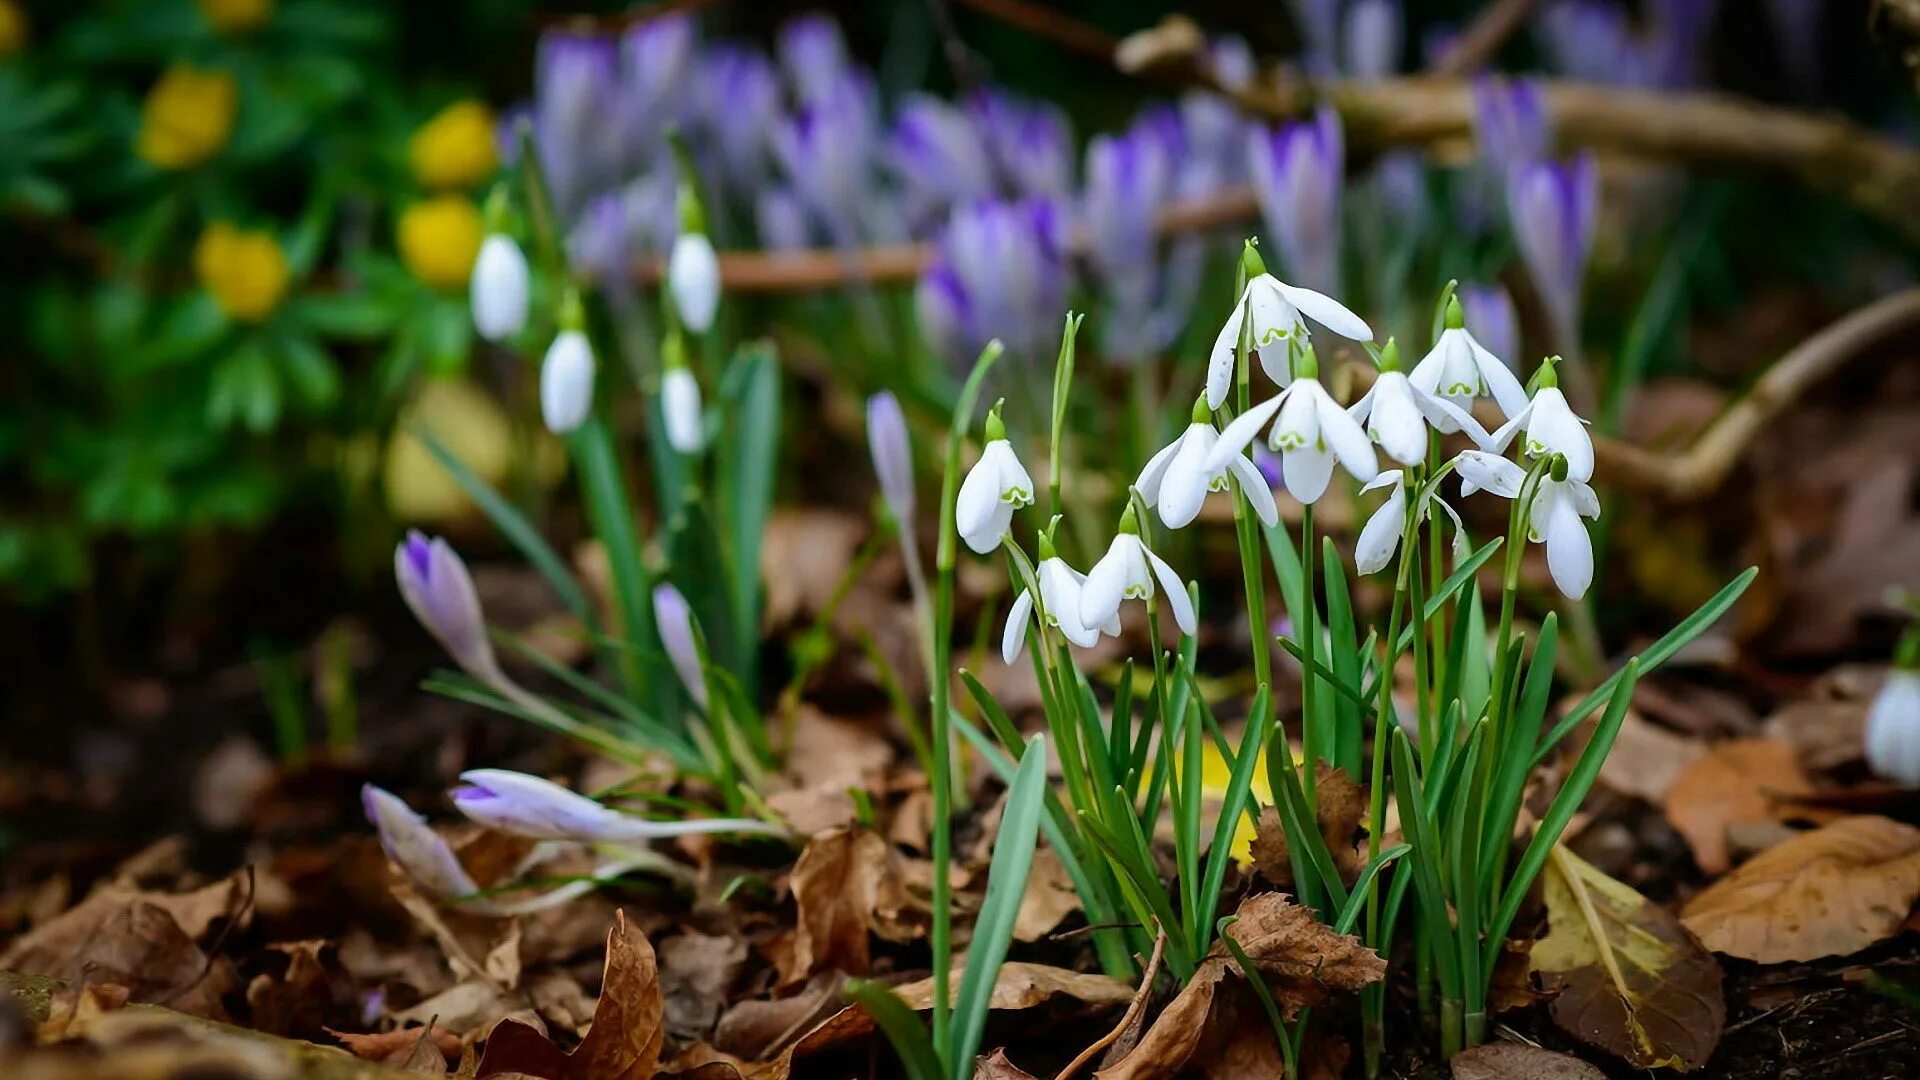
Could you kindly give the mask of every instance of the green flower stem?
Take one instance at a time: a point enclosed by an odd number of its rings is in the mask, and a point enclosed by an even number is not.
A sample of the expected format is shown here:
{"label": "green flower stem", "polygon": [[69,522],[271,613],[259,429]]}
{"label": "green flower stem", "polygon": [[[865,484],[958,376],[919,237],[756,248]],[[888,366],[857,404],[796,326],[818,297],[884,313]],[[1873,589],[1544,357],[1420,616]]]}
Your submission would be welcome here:
{"label": "green flower stem", "polygon": [[1301,611],[1295,611],[1296,626],[1305,655],[1315,662],[1307,665],[1302,680],[1303,754],[1303,788],[1309,808],[1315,806],[1319,750],[1317,734],[1318,720],[1314,710],[1316,677],[1313,670],[1319,659],[1314,568],[1314,516],[1312,504],[1304,504],[1301,527],[1302,576]]}

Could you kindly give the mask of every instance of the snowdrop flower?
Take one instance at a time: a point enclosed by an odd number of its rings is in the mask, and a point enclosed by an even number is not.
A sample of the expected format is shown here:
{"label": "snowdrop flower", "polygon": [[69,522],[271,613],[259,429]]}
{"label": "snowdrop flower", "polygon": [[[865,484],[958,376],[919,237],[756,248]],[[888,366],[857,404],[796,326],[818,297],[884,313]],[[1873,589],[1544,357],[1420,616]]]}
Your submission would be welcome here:
{"label": "snowdrop flower", "polygon": [[1204,461],[1205,469],[1225,468],[1231,459],[1239,456],[1268,422],[1274,420],[1267,445],[1282,452],[1284,476],[1289,492],[1302,503],[1312,504],[1325,492],[1336,461],[1361,483],[1371,482],[1378,473],[1377,459],[1367,434],[1347,411],[1338,405],[1319,382],[1317,361],[1310,345],[1300,351],[1294,378],[1280,394],[1253,407],[1230,423]]}
{"label": "snowdrop flower", "polygon": [[[1549,572],[1557,588],[1570,600],[1581,600],[1591,583],[1594,570],[1592,541],[1582,518],[1596,519],[1601,511],[1597,495],[1585,481],[1574,476],[1564,457],[1557,459],[1549,472],[1540,476],[1528,512],[1528,540],[1545,544]],[[1512,500],[1523,496],[1526,471],[1519,464],[1485,451],[1467,451],[1455,457],[1455,467],[1462,479],[1462,495],[1483,489]]]}
{"label": "snowdrop flower", "polygon": [[448,899],[469,896],[477,892],[478,887],[441,836],[426,824],[425,819],[394,794],[367,783],[362,790],[363,808],[370,822],[375,826],[383,849],[391,861],[425,892],[437,898]]}
{"label": "snowdrop flower", "polygon": [[1472,416],[1401,372],[1397,346],[1391,338],[1381,352],[1381,369],[1374,385],[1349,411],[1356,421],[1364,422],[1367,435],[1395,460],[1410,467],[1424,459],[1428,449],[1427,424],[1442,432],[1465,430],[1482,445],[1491,438]]}
{"label": "snowdrop flower", "polygon": [[1558,357],[1548,357],[1533,378],[1533,399],[1488,439],[1489,448],[1497,452],[1503,450],[1517,429],[1525,432],[1523,448],[1529,456],[1540,457],[1558,453],[1566,459],[1568,476],[1581,482],[1591,481],[1595,460],[1591,438],[1585,429],[1586,421],[1576,415],[1557,384]]}
{"label": "snowdrop flower", "polygon": [[410,610],[464,670],[485,682],[498,683],[502,677],[487,634],[485,622],[471,576],[464,562],[443,538],[428,538],[415,529],[396,548],[394,558],[396,582]]}
{"label": "snowdrop flower", "polygon": [[984,429],[985,445],[980,458],[966,476],[957,494],[955,524],[960,536],[975,553],[988,554],[996,548],[1009,529],[1015,510],[1033,503],[1034,483],[1008,441],[1000,414],[1000,404],[996,404],[987,417]]}
{"label": "snowdrop flower", "polygon": [[494,232],[486,237],[474,264],[470,280],[470,304],[476,330],[483,339],[497,343],[519,333],[525,326],[529,307],[530,273],[526,258],[517,243],[505,233]]}
{"label": "snowdrop flower", "polygon": [[694,334],[704,334],[712,326],[720,295],[720,283],[717,256],[710,240],[703,232],[683,232],[674,241],[666,270],[667,284],[683,324]]}
{"label": "snowdrop flower", "polygon": [[587,418],[592,404],[595,374],[595,362],[590,342],[582,329],[561,329],[548,349],[541,369],[540,394],[543,420],[550,431],[559,436],[576,430]]}
{"label": "snowdrop flower", "polygon": [[764,822],[744,819],[699,819],[675,822],[659,822],[623,813],[540,777],[508,770],[482,769],[461,773],[462,786],[450,792],[456,807],[471,820],[498,831],[533,839],[628,845],[665,837],[724,832],[778,834],[781,830]]}
{"label": "snowdrop flower", "polygon": [[[1405,529],[1410,499],[1406,489],[1404,474],[1400,469],[1383,472],[1362,488],[1362,492],[1385,488],[1390,489],[1388,498],[1369,518],[1362,529],[1355,546],[1356,567],[1361,574],[1373,574],[1388,566],[1397,550]],[[1435,494],[1427,498],[1419,508],[1416,524],[1426,521],[1431,504],[1438,504],[1453,522],[1455,529],[1454,555],[1457,561],[1464,552],[1465,540],[1463,523],[1453,508]]]}
{"label": "snowdrop flower", "polygon": [[668,367],[663,375],[661,387],[661,407],[668,442],[678,452],[688,455],[699,452],[704,442],[703,409],[701,391],[697,380],[682,360],[679,364]]}
{"label": "snowdrop flower", "polygon": [[1251,460],[1236,453],[1222,468],[1208,469],[1205,464],[1220,435],[1211,423],[1211,412],[1203,395],[1194,404],[1190,425],[1178,438],[1153,455],[1134,483],[1145,501],[1156,507],[1163,523],[1176,530],[1194,521],[1208,493],[1228,490],[1227,475],[1233,473],[1264,525],[1271,526],[1279,520],[1270,485]]}
{"label": "snowdrop flower", "polygon": [[1898,667],[1890,673],[1886,682],[1871,704],[1868,714],[1865,741],[1865,758],[1875,773],[1908,787],[1920,787],[1920,671]]}
{"label": "snowdrop flower", "polygon": [[[1445,400],[1457,413],[1466,414],[1477,396],[1490,394],[1508,419],[1521,415],[1527,405],[1527,394],[1508,365],[1481,345],[1465,327],[1464,311],[1457,297],[1449,299],[1445,315],[1445,327],[1433,347],[1407,377],[1414,388]],[[1437,430],[1447,434],[1465,427],[1451,416],[1433,421]]]}
{"label": "snowdrop flower", "polygon": [[1121,604],[1130,598],[1150,602],[1155,595],[1155,578],[1164,590],[1180,631],[1187,635],[1195,634],[1197,626],[1194,610],[1184,583],[1168,564],[1148,548],[1141,538],[1134,508],[1129,505],[1120,519],[1119,530],[1107,552],[1092,568],[1081,585],[1079,615],[1083,627],[1114,628]]}
{"label": "snowdrop flower", "polygon": [[686,693],[702,710],[708,706],[707,686],[695,638],[695,631],[691,609],[683,594],[670,583],[663,583],[655,587],[652,597],[656,628],[663,648]]}
{"label": "snowdrop flower", "polygon": [[[1102,631],[1116,637],[1120,631],[1117,613],[1105,624],[1096,626],[1083,623],[1080,612],[1082,591],[1087,578],[1059,557],[1050,538],[1042,532],[1038,549],[1041,559],[1035,570],[1046,625],[1059,631],[1071,644],[1084,648],[1095,645]],[[1002,661],[1010,665],[1024,647],[1034,608],[1032,593],[1023,589],[1011,607],[1003,632],[1002,643]]]}
{"label": "snowdrop flower", "polygon": [[1244,322],[1250,318],[1252,347],[1259,351],[1262,368],[1276,384],[1286,388],[1292,377],[1284,349],[1267,349],[1274,343],[1309,337],[1303,314],[1343,337],[1359,341],[1372,341],[1374,334],[1365,321],[1337,301],[1316,291],[1287,284],[1268,274],[1263,261],[1250,241],[1242,251],[1249,278],[1246,288],[1216,338],[1209,362],[1206,388],[1208,406],[1218,410],[1224,403],[1234,375],[1234,361]]}

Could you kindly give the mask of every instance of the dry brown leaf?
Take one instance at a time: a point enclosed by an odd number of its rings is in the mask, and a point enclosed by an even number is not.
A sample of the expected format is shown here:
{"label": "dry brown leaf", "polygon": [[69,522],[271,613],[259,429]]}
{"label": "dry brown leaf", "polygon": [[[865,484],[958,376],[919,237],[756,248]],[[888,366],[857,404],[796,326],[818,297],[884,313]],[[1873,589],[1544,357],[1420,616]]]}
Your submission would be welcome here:
{"label": "dry brown leaf", "polygon": [[824,608],[853,559],[855,551],[872,529],[864,518],[836,509],[779,509],[766,522],[761,549],[762,578],[768,584],[762,624],[769,627],[785,626],[797,618],[817,613]]}
{"label": "dry brown leaf", "polygon": [[1613,746],[1601,765],[1599,780],[1613,790],[1635,796],[1655,805],[1661,804],[1681,772],[1706,752],[1706,747],[1698,740],[1677,734],[1644,719],[1637,710],[1629,709],[1625,715]]}
{"label": "dry brown leaf", "polygon": [[793,718],[794,736],[786,763],[786,772],[799,789],[819,789],[842,792],[851,787],[864,787],[883,779],[895,762],[895,751],[878,726],[829,716],[814,706],[802,703],[795,711]]}
{"label": "dry brown leaf", "polygon": [[1207,1080],[1282,1080],[1286,1073],[1284,1059],[1268,1018],[1256,1010],[1241,1010],[1231,1036],[1205,1064],[1203,1073]]}
{"label": "dry brown leaf", "polygon": [[869,970],[869,924],[887,871],[890,852],[884,839],[868,829],[829,831],[810,840],[792,869],[791,886],[797,908],[797,921],[790,966],[781,971],[782,983],[792,984],[822,970],[835,969],[859,976]]}
{"label": "dry brown leaf", "polygon": [[188,1077],[230,1080],[403,1080],[408,1075],[390,1066],[359,1060],[343,1049],[289,1039],[204,1020],[156,1006],[135,1005],[101,1014],[67,1032],[68,1043],[6,1057],[3,1074],[10,1080],[184,1080]]}
{"label": "dry brown leaf", "polygon": [[[1344,771],[1320,762],[1316,784],[1316,821],[1343,878],[1349,882],[1355,879],[1367,860],[1361,837],[1361,824],[1369,810],[1366,790]],[[1284,827],[1276,810],[1268,806],[1261,812],[1251,850],[1256,869],[1271,882],[1289,886],[1293,881],[1289,846]]]}
{"label": "dry brown leaf", "polygon": [[424,1027],[409,1027],[382,1033],[358,1034],[326,1029],[327,1033],[337,1039],[356,1057],[370,1061],[393,1063],[396,1056],[402,1061],[407,1060],[419,1043],[426,1042],[435,1047],[441,1058],[441,1072],[445,1072],[445,1060],[457,1058],[461,1050],[461,1037],[436,1024],[430,1031]]}
{"label": "dry brown leaf", "polygon": [[840,990],[844,978],[837,972],[826,972],[814,977],[803,989],[787,997],[768,1000],[748,999],[737,1001],[727,1008],[714,1029],[713,1044],[718,1050],[745,1060],[762,1060],[797,1036],[845,1008]]}
{"label": "dry brown leaf", "polygon": [[109,922],[126,919],[130,908],[141,903],[166,913],[188,939],[196,941],[203,937],[216,919],[232,918],[244,929],[250,915],[245,874],[241,873],[196,890],[176,894],[140,889],[130,883],[130,876],[123,870],[122,877],[93,891],[81,903],[14,940],[0,956],[0,969],[66,976],[58,970],[100,933]]}
{"label": "dry brown leaf", "polygon": [[1717,1045],[1726,1021],[1721,971],[1715,960],[1677,919],[1627,886],[1611,878],[1559,845],[1553,849],[1541,880],[1550,923],[1549,932],[1532,946],[1532,966],[1554,998],[1549,1008],[1556,1023],[1585,1042],[1619,1056],[1638,1068],[1668,1067],[1684,1071],[1703,1066]]}
{"label": "dry brown leaf", "polygon": [[1238,978],[1231,960],[1215,957],[1203,962],[1186,984],[1124,1057],[1095,1073],[1095,1080],[1166,1080],[1181,1073],[1190,1063],[1203,1058],[1205,1052],[1226,1041],[1226,1025],[1238,1016],[1237,1003],[1233,1002],[1231,980]]}
{"label": "dry brown leaf", "polygon": [[1830,769],[1860,760],[1863,755],[1868,700],[1864,699],[1846,700],[1807,699],[1790,703],[1775,711],[1765,722],[1764,733],[1793,745],[1807,766],[1816,769]]}
{"label": "dry brown leaf", "polygon": [[1051,847],[1043,847],[1035,851],[1032,867],[1015,921],[1014,938],[1022,942],[1035,942],[1046,936],[1068,916],[1080,910],[1080,902],[1077,892],[1058,855]]}
{"label": "dry brown leaf", "polygon": [[1037,1080],[1033,1075],[1013,1064],[1007,1057],[1004,1049],[997,1049],[990,1054],[978,1058],[975,1065],[974,1080]]}
{"label": "dry brown leaf", "polygon": [[1717,743],[1703,756],[1682,770],[1668,790],[1664,805],[1665,816],[1688,842],[1702,871],[1712,876],[1725,872],[1731,864],[1727,835],[1728,827],[1775,819],[1782,813],[1782,802],[1813,790],[1792,746],[1772,738],[1746,738]]}
{"label": "dry brown leaf", "polygon": [[729,989],[745,962],[749,952],[745,941],[733,935],[708,935],[690,931],[663,941],[658,951],[667,1032],[680,1041],[691,1041],[709,1036],[727,1001]]}
{"label": "dry brown leaf", "polygon": [[1842,819],[1769,848],[1693,898],[1684,909],[1683,922],[1712,950],[1761,963],[1793,962],[1854,953],[1897,933],[1920,893],[1920,829],[1879,816],[1861,815]]}
{"label": "dry brown leaf", "polygon": [[[1909,494],[1913,490],[1914,465],[1907,455],[1881,452],[1860,464],[1839,488],[1845,496],[1829,528],[1810,538],[1805,550],[1816,555],[1791,571],[1777,649],[1795,655],[1832,652],[1853,639],[1859,617],[1884,608],[1886,590],[1894,583],[1920,581],[1920,531]],[[1910,417],[1900,418],[1910,442],[1913,428]],[[1804,508],[1796,505],[1782,513],[1801,514]]]}
{"label": "dry brown leaf", "polygon": [[[989,1008],[997,1010],[1020,1010],[1034,1008],[1058,997],[1067,997],[1089,1006],[1106,1007],[1126,1004],[1132,1000],[1135,989],[1104,974],[1076,972],[1046,965],[1009,960],[1001,966],[989,999]],[[895,995],[911,1008],[924,1012],[932,1008],[933,979],[926,978],[894,988]],[[963,972],[957,966],[950,975],[950,983],[956,990]]]}
{"label": "dry brown leaf", "polygon": [[1449,1062],[1454,1080],[1605,1080],[1605,1074],[1593,1065],[1566,1054],[1520,1043],[1490,1043],[1470,1049],[1454,1056]]}
{"label": "dry brown leaf", "polygon": [[578,1047],[565,1054],[536,1029],[514,1020],[502,1021],[490,1034],[477,1076],[519,1072],[549,1080],[651,1080],[658,1068],[664,1044],[663,1003],[655,955],[645,936],[630,928],[624,911],[616,911],[615,924],[609,932],[601,993],[592,1025]]}

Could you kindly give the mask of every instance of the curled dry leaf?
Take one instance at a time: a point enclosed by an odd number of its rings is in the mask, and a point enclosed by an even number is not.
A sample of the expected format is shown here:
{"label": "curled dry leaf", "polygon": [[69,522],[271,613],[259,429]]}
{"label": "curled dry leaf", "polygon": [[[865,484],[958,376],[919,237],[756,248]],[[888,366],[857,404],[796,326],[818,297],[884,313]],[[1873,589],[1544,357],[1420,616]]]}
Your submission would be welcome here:
{"label": "curled dry leaf", "polygon": [[[1135,991],[1126,984],[1103,974],[1077,972],[1041,964],[1011,961],[1001,966],[989,1000],[990,1008],[998,1010],[1019,1010],[1032,1008],[1064,996],[1091,1007],[1108,1007],[1126,1004],[1132,1000]],[[897,987],[894,992],[908,1006],[919,1012],[932,1009],[933,979],[927,978]],[[950,984],[957,990],[963,972],[957,965],[950,975]]]}
{"label": "curled dry leaf", "polygon": [[728,991],[748,957],[747,942],[734,935],[708,935],[690,931],[663,941],[658,951],[667,1031],[684,1042],[709,1036],[729,996]]}
{"label": "curled dry leaf", "polygon": [[820,834],[807,843],[792,871],[791,888],[797,905],[797,924],[789,965],[781,971],[782,983],[792,984],[818,972],[832,969],[858,975],[869,971],[869,925],[887,872],[891,854],[884,839],[868,829],[843,829]]}
{"label": "curled dry leaf", "polygon": [[1701,742],[1672,732],[1647,720],[1636,710],[1630,708],[1625,715],[1614,744],[1602,764],[1599,776],[1601,782],[1613,790],[1638,797],[1656,805],[1662,803],[1682,771],[1707,751]]}
{"label": "curled dry leaf", "polygon": [[358,1058],[395,1065],[404,1069],[408,1061],[431,1060],[421,1048],[423,1042],[440,1062],[439,1072],[444,1073],[446,1060],[457,1060],[461,1052],[461,1039],[443,1027],[435,1026],[430,1030],[424,1027],[403,1028],[383,1033],[357,1034],[327,1029],[327,1033],[337,1039]]}
{"label": "curled dry leaf", "polygon": [[978,1058],[975,1065],[974,1080],[1037,1080],[1033,1075],[1011,1062],[1007,1057],[1004,1049],[996,1049],[990,1054]]}
{"label": "curled dry leaf", "polygon": [[1449,1062],[1454,1080],[1605,1080],[1605,1074],[1593,1065],[1566,1054],[1520,1043],[1490,1043],[1456,1054]]}
{"label": "curled dry leaf", "polygon": [[1688,842],[1701,869],[1711,876],[1725,872],[1731,864],[1727,833],[1730,827],[1771,820],[1790,810],[1788,801],[1813,790],[1792,745],[1770,738],[1746,738],[1720,742],[1677,774],[1666,796],[1664,806],[1666,817]]}
{"label": "curled dry leaf", "polygon": [[1014,939],[1023,942],[1035,942],[1046,936],[1069,915],[1080,910],[1080,900],[1060,858],[1050,847],[1042,847],[1035,851],[1032,866],[1017,914],[1014,929]]}
{"label": "curled dry leaf", "polygon": [[[1344,880],[1353,881],[1366,863],[1361,824],[1369,810],[1367,790],[1344,771],[1322,762],[1318,767],[1316,790],[1316,821]],[[1268,807],[1262,810],[1251,848],[1252,861],[1263,877],[1278,884],[1292,884],[1292,872],[1289,845],[1281,819],[1275,809]]]}
{"label": "curled dry leaf", "polygon": [[1683,911],[1683,921],[1711,950],[1769,965],[1851,954],[1887,938],[1899,930],[1920,893],[1920,829],[1879,816],[1861,815],[1842,819],[1769,848],[1693,898]]}
{"label": "curled dry leaf", "polygon": [[1623,1058],[1637,1068],[1669,1067],[1684,1071],[1704,1066],[1718,1044],[1726,1020],[1721,971],[1715,960],[1674,916],[1558,845],[1554,848],[1541,882],[1551,928],[1531,949],[1533,968],[1549,991],[1558,991],[1549,1008],[1556,1023],[1585,1042]]}
{"label": "curled dry leaf", "polygon": [[609,931],[602,987],[592,1026],[577,1048],[565,1054],[536,1029],[514,1020],[504,1021],[492,1031],[477,1072],[478,1077],[520,1072],[544,1080],[653,1080],[664,1046],[663,1004],[655,954],[646,937],[629,927],[624,911],[616,911],[614,927]]}

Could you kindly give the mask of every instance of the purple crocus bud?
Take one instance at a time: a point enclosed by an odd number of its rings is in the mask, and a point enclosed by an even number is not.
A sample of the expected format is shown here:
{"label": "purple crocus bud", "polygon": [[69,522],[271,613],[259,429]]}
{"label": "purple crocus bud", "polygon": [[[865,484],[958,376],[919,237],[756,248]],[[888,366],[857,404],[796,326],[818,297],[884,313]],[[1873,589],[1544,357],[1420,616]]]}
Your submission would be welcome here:
{"label": "purple crocus bud", "polygon": [[847,47],[839,25],[831,16],[821,13],[812,13],[789,20],[779,29],[776,47],[780,65],[799,100],[805,103],[816,103],[836,91],[836,86],[849,66]]}
{"label": "purple crocus bud", "polygon": [[429,538],[413,529],[396,548],[394,559],[396,580],[402,596],[417,619],[439,641],[461,668],[484,682],[498,682],[503,678],[492,650],[476,590],[466,565],[442,537]]}
{"label": "purple crocus bud", "polygon": [[698,646],[692,611],[683,594],[672,584],[664,582],[654,588],[652,597],[657,630],[663,647],[686,693],[704,710],[708,704],[706,681]]}
{"label": "purple crocus bud", "polygon": [[1542,93],[1537,82],[1525,79],[1510,80],[1496,76],[1482,76],[1473,81],[1472,88],[1474,131],[1478,152],[1488,171],[1502,182],[1515,167],[1543,159],[1550,151],[1552,136]]}
{"label": "purple crocus bud", "polygon": [[957,202],[991,195],[994,186],[991,170],[981,138],[970,119],[956,108],[929,94],[912,94],[900,105],[887,141],[886,160],[891,172],[898,179],[908,215],[917,229],[939,222]]}
{"label": "purple crocus bud", "polygon": [[1072,187],[1074,158],[1070,128],[1065,113],[1051,104],[1029,100],[1000,89],[987,88],[970,95],[966,106],[1007,188],[1023,196],[1067,197]]}
{"label": "purple crocus bud", "polygon": [[873,185],[876,121],[873,88],[864,74],[847,69],[815,98],[774,129],[773,141],[776,157],[794,191],[815,216],[826,223],[837,245],[860,243]]}
{"label": "purple crocus bud", "polygon": [[672,111],[689,99],[679,91],[686,78],[696,38],[696,27],[691,17],[675,14],[640,21],[624,31],[618,42],[619,80],[614,118],[622,143],[622,165],[630,169],[647,163],[664,151],[666,125],[677,118]]}
{"label": "purple crocus bud", "polygon": [[1082,220],[1090,248],[1090,259],[1109,307],[1100,327],[1108,355],[1123,361],[1142,360],[1168,346],[1186,321],[1198,281],[1195,260],[1203,254],[1193,243],[1175,242],[1163,261],[1153,227],[1161,207],[1176,192],[1176,163],[1184,157],[1185,140],[1178,113],[1170,109],[1149,110],[1125,134],[1096,136],[1088,145]]}
{"label": "purple crocus bud", "polygon": [[618,55],[613,40],[566,30],[550,30],[541,35],[536,53],[534,117],[536,137],[550,191],[562,217],[571,218],[591,191],[616,179],[620,147],[617,140],[606,138],[605,115],[616,99],[618,80]]}
{"label": "purple crocus bud", "polygon": [[771,61],[759,50],[722,42],[703,49],[691,72],[696,118],[706,144],[718,158],[721,180],[729,191],[744,198],[758,189],[766,177],[771,149],[768,134],[774,125],[780,98],[778,79]]}
{"label": "purple crocus bud", "polygon": [[1399,0],[1355,0],[1346,12],[1343,57],[1348,75],[1358,80],[1373,81],[1390,77],[1399,71],[1404,40],[1404,20]]}
{"label": "purple crocus bud", "polygon": [[1510,295],[1505,288],[1496,284],[1462,283],[1456,292],[1463,310],[1465,327],[1486,350],[1504,361],[1509,368],[1517,369],[1520,361],[1520,330],[1516,308]]}
{"label": "purple crocus bud", "polygon": [[1065,305],[1067,282],[1064,214],[1054,200],[1030,198],[1010,201],[980,200],[958,206],[936,244],[934,258],[919,287],[917,301],[928,338],[956,359],[970,355],[998,336],[1012,355],[1031,360],[1051,352]]}
{"label": "purple crocus bud", "polygon": [[1341,0],[1291,0],[1290,4],[1302,47],[1302,61],[1309,73],[1317,78],[1329,77],[1335,74]]}
{"label": "purple crocus bud", "polygon": [[[1183,95],[1178,106],[1188,146],[1178,163],[1179,179],[1176,186],[1183,197],[1199,197],[1244,181],[1246,174],[1246,145],[1248,132],[1256,126],[1231,101],[1208,91],[1194,90]],[[1217,79],[1227,88],[1238,89],[1250,83],[1256,71],[1251,49],[1236,35],[1213,39],[1209,46],[1209,62]]]}
{"label": "purple crocus bud", "polygon": [[1577,344],[1581,292],[1587,260],[1592,247],[1597,207],[1597,174],[1593,158],[1585,153],[1570,161],[1539,161],[1515,170],[1509,186],[1509,218],[1512,232],[1552,321],[1560,348],[1570,351]]}
{"label": "purple crocus bud", "polygon": [[1617,85],[1644,86],[1654,82],[1648,52],[1632,30],[1627,11],[1611,0],[1556,0],[1543,9],[1535,22],[1541,44],[1553,67],[1578,81]]}
{"label": "purple crocus bud", "polygon": [[915,496],[911,440],[902,408],[893,393],[882,391],[869,398],[867,405],[867,432],[870,451],[881,492],[891,514],[903,529],[910,527],[915,507]]}
{"label": "purple crocus bud", "polygon": [[498,831],[534,839],[632,845],[654,839],[700,833],[739,832],[776,834],[782,831],[764,822],[741,819],[704,819],[675,822],[659,822],[623,813],[540,777],[508,770],[480,769],[461,773],[463,785],[450,793],[457,809],[475,822]]}
{"label": "purple crocus bud", "polygon": [[626,281],[633,250],[628,221],[626,200],[619,190],[600,192],[590,199],[567,234],[566,241],[567,262],[575,272],[590,280],[605,283]]}
{"label": "purple crocus bud", "polygon": [[813,246],[812,232],[805,209],[791,190],[781,185],[771,185],[760,192],[755,201],[756,226],[761,249],[777,252],[802,250]]}
{"label": "purple crocus bud", "polygon": [[1253,462],[1271,489],[1275,491],[1285,490],[1285,477],[1282,454],[1267,447],[1263,441],[1257,439],[1253,445]]}
{"label": "purple crocus bud", "polygon": [[446,899],[470,896],[478,891],[478,887],[441,836],[426,824],[426,820],[395,795],[371,784],[365,784],[362,790],[363,808],[370,822],[375,826],[383,849],[391,861],[400,868],[415,885],[432,897]]}
{"label": "purple crocus bud", "polygon": [[1340,277],[1340,201],[1344,163],[1343,134],[1337,114],[1329,108],[1321,108],[1313,120],[1257,131],[1251,140],[1249,163],[1256,193],[1267,228],[1276,239],[1291,283],[1325,293],[1338,292]]}

